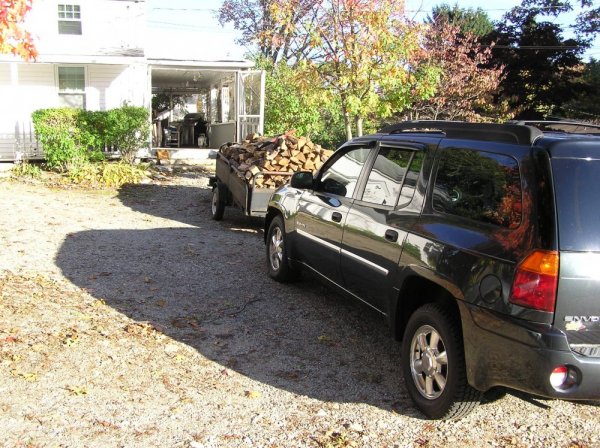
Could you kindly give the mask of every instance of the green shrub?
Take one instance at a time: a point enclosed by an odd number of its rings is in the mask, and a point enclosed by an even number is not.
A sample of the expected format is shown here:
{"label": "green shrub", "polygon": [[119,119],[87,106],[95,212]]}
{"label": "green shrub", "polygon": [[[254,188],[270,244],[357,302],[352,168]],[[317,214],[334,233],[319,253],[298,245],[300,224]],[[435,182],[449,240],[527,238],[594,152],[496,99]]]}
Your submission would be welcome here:
{"label": "green shrub", "polygon": [[84,111],[76,109],[65,108],[36,110],[32,115],[35,131],[44,150],[48,166],[59,171],[66,172],[78,170],[80,166],[90,161],[103,161],[105,158],[102,151],[108,145],[113,145],[118,148],[121,153],[123,160],[133,164],[136,151],[146,145],[150,133],[149,112],[145,107],[126,106],[120,108],[104,111]]}
{"label": "green shrub", "polygon": [[48,109],[37,110],[32,113],[32,118],[36,134],[44,150],[47,165],[51,168],[61,171],[68,171],[73,167],[83,163],[86,159],[86,148],[81,143],[81,133],[78,125],[78,115],[80,111],[76,109],[64,108]]}
{"label": "green shrub", "polygon": [[146,146],[149,136],[150,129],[149,118],[149,113],[146,108],[130,106],[127,105],[120,108],[107,111],[107,134],[108,140],[116,146],[119,150],[123,159],[129,163],[133,163],[138,149]]}
{"label": "green shrub", "polygon": [[87,159],[91,161],[100,161],[105,160],[103,150],[109,143],[108,131],[109,125],[107,112],[103,111],[80,111],[77,118],[77,125],[79,129],[81,137],[81,144],[88,149]]}
{"label": "green shrub", "polygon": [[118,187],[128,183],[139,183],[146,175],[147,165],[133,165],[123,161],[118,162],[84,163],[68,173],[68,177],[72,182],[89,186]]}

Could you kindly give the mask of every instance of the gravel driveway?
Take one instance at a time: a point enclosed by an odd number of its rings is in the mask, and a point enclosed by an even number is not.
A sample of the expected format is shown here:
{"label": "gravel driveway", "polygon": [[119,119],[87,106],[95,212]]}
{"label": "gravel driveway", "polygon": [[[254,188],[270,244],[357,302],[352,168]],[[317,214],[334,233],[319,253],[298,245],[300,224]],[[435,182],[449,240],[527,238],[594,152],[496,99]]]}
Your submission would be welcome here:
{"label": "gravel driveway", "polygon": [[551,401],[511,393],[481,405],[472,415],[457,422],[430,422],[414,410],[403,388],[398,348],[374,313],[327,290],[310,278],[291,285],[281,285],[267,278],[260,220],[251,220],[229,207],[222,222],[210,220],[210,192],[204,172],[187,172],[159,184],[131,186],[112,193],[50,188],[32,183],[0,181],[0,446],[288,447],[525,446],[600,447],[600,405]]}

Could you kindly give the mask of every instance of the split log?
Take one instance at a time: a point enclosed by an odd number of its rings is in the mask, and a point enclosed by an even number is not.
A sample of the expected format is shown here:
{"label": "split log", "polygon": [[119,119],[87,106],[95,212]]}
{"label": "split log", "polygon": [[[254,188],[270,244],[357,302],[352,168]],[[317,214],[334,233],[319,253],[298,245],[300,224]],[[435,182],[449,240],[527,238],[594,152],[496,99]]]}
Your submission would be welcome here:
{"label": "split log", "polygon": [[[232,166],[236,168],[240,177],[249,183],[254,182],[254,188],[277,188],[290,180],[289,174],[299,171],[317,171],[333,152],[322,148],[321,146],[312,142],[309,138],[295,135],[295,131],[291,131],[285,134],[273,138],[259,136],[255,134],[249,134],[243,142],[238,144],[227,143],[220,147],[220,154],[226,158]],[[280,176],[274,173],[283,173]]]}

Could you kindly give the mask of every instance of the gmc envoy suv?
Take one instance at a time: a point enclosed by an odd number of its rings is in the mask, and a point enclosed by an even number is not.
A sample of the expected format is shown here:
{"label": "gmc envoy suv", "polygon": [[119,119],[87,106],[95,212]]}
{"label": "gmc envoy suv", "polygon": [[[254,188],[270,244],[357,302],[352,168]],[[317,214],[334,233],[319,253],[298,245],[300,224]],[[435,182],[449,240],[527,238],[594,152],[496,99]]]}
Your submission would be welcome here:
{"label": "gmc envoy suv", "polygon": [[294,174],[289,185],[279,188],[271,198],[265,225],[266,252],[269,275],[277,281],[291,281],[300,270],[308,270],[341,292],[363,302],[385,317],[394,336],[401,341],[401,363],[406,387],[417,408],[431,419],[457,418],[467,414],[479,403],[482,393],[499,385],[544,397],[577,400],[600,400],[600,138],[525,124],[477,124],[456,122],[418,121],[388,126],[376,134],[354,139],[340,147],[316,175],[306,172]]}

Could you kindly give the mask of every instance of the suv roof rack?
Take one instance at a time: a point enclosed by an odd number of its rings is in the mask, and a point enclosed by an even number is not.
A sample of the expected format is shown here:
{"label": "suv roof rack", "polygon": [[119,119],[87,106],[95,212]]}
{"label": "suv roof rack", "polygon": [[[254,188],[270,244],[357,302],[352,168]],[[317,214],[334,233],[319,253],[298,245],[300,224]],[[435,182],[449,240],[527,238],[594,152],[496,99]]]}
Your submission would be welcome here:
{"label": "suv roof rack", "polygon": [[408,121],[386,126],[378,132],[382,133],[393,134],[408,132],[432,132],[443,133],[449,138],[458,138],[474,140],[493,141],[529,145],[533,144],[535,140],[544,134],[535,127],[517,124],[466,123],[468,122],[429,120],[427,121]]}
{"label": "suv roof rack", "polygon": [[554,120],[514,120],[506,122],[511,124],[532,126],[546,132],[558,132],[574,134],[592,134],[596,135],[600,134],[600,126],[589,123],[572,121]]}

